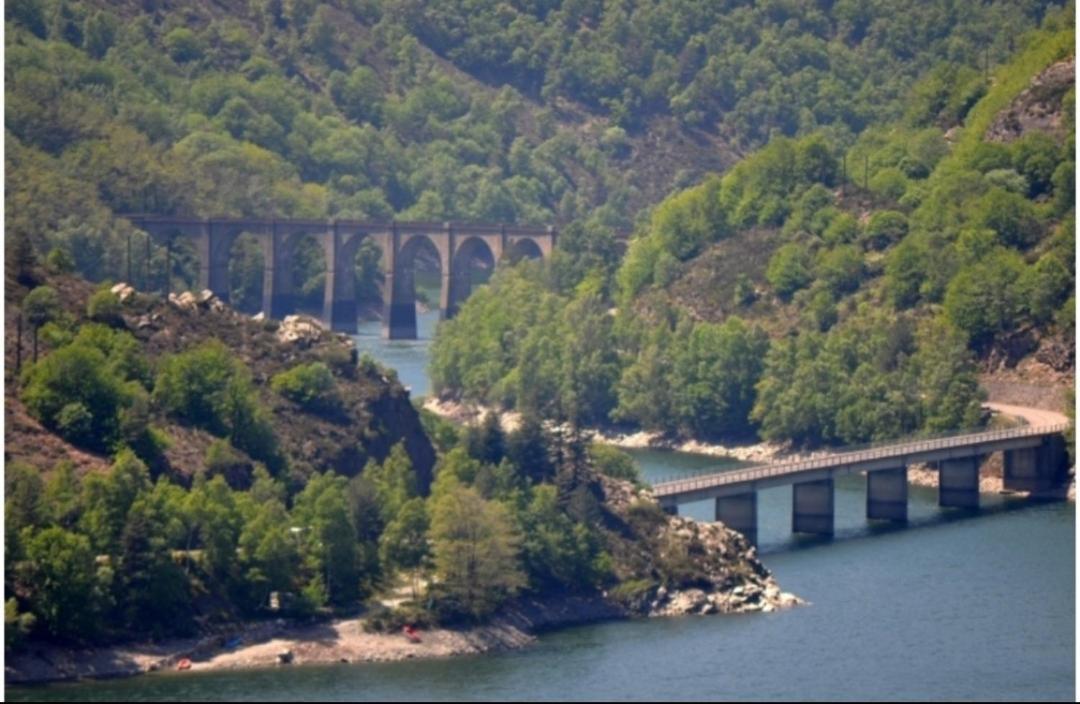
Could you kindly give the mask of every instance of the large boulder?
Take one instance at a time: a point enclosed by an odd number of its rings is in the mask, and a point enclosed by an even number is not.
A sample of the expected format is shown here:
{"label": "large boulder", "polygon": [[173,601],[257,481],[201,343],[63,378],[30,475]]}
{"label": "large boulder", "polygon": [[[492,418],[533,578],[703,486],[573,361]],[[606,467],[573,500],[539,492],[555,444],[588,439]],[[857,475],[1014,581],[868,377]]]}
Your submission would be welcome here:
{"label": "large boulder", "polygon": [[186,291],[179,294],[173,293],[169,293],[168,300],[170,304],[182,310],[189,311],[195,310],[198,306],[198,299],[193,293]]}
{"label": "large boulder", "polygon": [[136,290],[129,284],[121,282],[116,284],[110,289],[120,302],[125,302],[135,294]]}
{"label": "large boulder", "polygon": [[321,323],[313,317],[301,315],[288,315],[282,322],[276,333],[278,341],[287,344],[294,344],[305,348],[320,340],[324,331]]}

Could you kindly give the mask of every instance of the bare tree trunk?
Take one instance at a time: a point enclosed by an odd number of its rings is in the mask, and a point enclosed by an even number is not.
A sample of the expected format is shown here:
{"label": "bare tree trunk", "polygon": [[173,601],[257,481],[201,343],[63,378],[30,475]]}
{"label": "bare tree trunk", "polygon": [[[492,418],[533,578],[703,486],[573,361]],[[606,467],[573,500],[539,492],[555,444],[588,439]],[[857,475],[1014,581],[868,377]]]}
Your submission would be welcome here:
{"label": "bare tree trunk", "polygon": [[15,355],[15,372],[17,376],[20,372],[22,359],[22,346],[23,326],[22,313],[20,311],[16,318],[17,324],[17,335]]}

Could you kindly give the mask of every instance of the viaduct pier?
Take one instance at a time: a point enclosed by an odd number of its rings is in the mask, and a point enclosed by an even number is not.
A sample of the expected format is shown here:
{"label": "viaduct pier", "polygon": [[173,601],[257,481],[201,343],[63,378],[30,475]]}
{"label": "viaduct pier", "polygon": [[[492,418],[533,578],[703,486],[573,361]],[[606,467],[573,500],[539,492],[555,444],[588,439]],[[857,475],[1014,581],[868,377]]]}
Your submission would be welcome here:
{"label": "viaduct pier", "polygon": [[262,311],[269,317],[280,318],[295,311],[295,294],[291,274],[300,240],[311,236],[321,248],[325,264],[324,292],[321,318],[333,330],[356,333],[358,313],[354,268],[358,247],[365,238],[374,241],[382,251],[383,291],[382,297],[384,336],[391,339],[416,339],[414,264],[418,252],[424,247],[438,258],[441,277],[439,310],[442,318],[451,318],[471,291],[472,261],[479,260],[492,269],[503,259],[549,258],[559,234],[553,226],[540,227],[482,224],[238,218],[204,218],[141,214],[120,215],[154,239],[170,247],[180,237],[193,245],[199,264],[199,289],[208,289],[227,303],[230,297],[229,270],[230,252],[235,241],[244,232],[257,237],[263,257]]}
{"label": "viaduct pier", "polygon": [[662,507],[670,513],[677,513],[680,504],[709,500],[715,501],[715,519],[757,541],[757,492],[768,487],[792,485],[792,531],[831,536],[834,530],[834,480],[840,476],[858,473],[866,474],[866,514],[868,519],[897,522],[907,522],[908,465],[925,462],[939,471],[939,506],[973,509],[979,507],[979,468],[984,457],[993,452],[1004,452],[1004,486],[1007,490],[1037,492],[1053,489],[1064,481],[1068,467],[1064,433],[1069,424],[1058,424],[1012,428],[901,442],[864,449],[842,452],[819,458],[791,460],[655,484],[652,491]]}

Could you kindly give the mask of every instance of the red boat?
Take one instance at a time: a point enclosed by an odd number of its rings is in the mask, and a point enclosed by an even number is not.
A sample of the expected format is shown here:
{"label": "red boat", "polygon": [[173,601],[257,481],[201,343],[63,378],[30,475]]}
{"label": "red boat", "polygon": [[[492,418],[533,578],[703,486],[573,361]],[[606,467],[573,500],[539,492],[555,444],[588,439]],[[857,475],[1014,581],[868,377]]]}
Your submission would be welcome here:
{"label": "red boat", "polygon": [[420,643],[421,641],[418,632],[414,627],[410,625],[404,626],[402,631],[406,638],[410,640],[410,642],[415,643]]}

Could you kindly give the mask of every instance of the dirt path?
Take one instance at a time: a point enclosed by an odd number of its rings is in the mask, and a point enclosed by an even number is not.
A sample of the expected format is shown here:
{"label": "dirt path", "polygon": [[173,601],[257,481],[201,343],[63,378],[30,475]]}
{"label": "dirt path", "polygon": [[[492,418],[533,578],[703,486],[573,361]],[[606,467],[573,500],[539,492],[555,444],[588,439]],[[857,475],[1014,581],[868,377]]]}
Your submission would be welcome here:
{"label": "dirt path", "polygon": [[992,402],[987,402],[983,406],[996,412],[1021,418],[1034,427],[1062,424],[1069,423],[1068,419],[1064,414],[1053,411],[1029,407]]}

